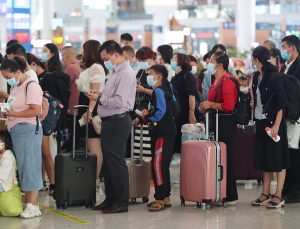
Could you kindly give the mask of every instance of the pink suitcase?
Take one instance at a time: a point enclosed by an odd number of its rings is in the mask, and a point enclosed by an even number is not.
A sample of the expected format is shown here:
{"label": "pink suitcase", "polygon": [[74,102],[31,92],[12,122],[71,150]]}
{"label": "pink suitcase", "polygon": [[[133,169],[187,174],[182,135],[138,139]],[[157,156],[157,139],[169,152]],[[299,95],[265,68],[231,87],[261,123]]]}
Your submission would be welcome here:
{"label": "pink suitcase", "polygon": [[[226,181],[227,173],[226,175],[227,167],[226,168],[227,153],[226,146],[223,142],[204,140],[202,141],[187,141],[182,144],[180,174],[180,187],[181,205],[184,206],[186,201],[197,202],[197,207],[201,207],[201,203],[207,209],[211,209],[213,202],[221,202],[224,207],[228,207],[228,203],[226,201]],[[207,112],[206,117],[206,138],[209,139],[209,129],[208,122],[209,116]],[[216,116],[217,123],[216,126],[218,130],[218,112]],[[218,140],[218,131],[216,131],[216,140]]]}

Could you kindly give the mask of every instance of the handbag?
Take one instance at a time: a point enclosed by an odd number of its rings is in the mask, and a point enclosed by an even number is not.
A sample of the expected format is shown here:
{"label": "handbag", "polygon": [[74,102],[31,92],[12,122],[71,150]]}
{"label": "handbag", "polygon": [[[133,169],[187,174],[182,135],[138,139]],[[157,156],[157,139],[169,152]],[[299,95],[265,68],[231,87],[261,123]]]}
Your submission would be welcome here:
{"label": "handbag", "polygon": [[286,121],[287,125],[287,131],[288,143],[288,147],[291,149],[299,149],[300,135],[300,119],[299,121],[294,123],[288,120]]}
{"label": "handbag", "polygon": [[91,118],[93,119],[91,121],[94,129],[97,134],[100,134],[101,132],[102,121],[100,117],[97,115]]}

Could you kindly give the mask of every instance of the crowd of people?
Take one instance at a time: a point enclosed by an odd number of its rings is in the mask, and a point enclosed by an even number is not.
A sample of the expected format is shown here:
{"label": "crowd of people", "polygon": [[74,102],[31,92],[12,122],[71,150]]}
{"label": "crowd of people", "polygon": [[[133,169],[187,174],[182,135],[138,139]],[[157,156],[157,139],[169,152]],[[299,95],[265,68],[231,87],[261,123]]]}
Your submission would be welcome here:
{"label": "crowd of people", "polygon": [[[41,125],[43,110],[43,91],[47,91],[64,105],[56,128],[57,152],[71,152],[73,131],[74,105],[88,105],[88,111],[79,111],[77,120],[86,120],[82,126],[78,124],[78,137],[83,137],[85,133],[84,126],[88,124],[88,151],[97,156],[96,182],[98,190],[103,176],[105,187],[105,199],[101,204],[93,206],[93,210],[101,210],[104,214],[128,212],[129,188],[129,175],[125,160],[129,147],[131,127],[147,123],[151,138],[152,173],[155,189],[154,201],[147,205],[149,211],[159,211],[171,206],[171,188],[169,167],[174,153],[181,153],[181,129],[184,124],[202,122],[205,111],[214,110],[219,111],[219,140],[227,145],[227,201],[234,206],[238,198],[234,165],[233,142],[238,124],[247,125],[253,115],[256,123],[256,136],[253,166],[257,169],[263,171],[263,187],[262,194],[250,204],[254,206],[265,206],[269,208],[280,208],[286,203],[300,202],[300,181],[299,170],[300,166],[299,135],[295,134],[288,138],[292,129],[300,132],[299,123],[287,120],[285,116],[286,108],[285,89],[277,72],[292,75],[300,81],[300,42],[298,37],[291,35],[282,39],[280,48],[276,49],[275,44],[269,40],[251,51],[251,61],[254,71],[246,73],[234,68],[223,44],[216,44],[201,60],[181,52],[175,52],[170,44],[162,44],[155,50],[146,46],[135,50],[133,39],[130,34],[122,34],[119,44],[111,39],[102,43],[95,40],[89,40],[84,43],[80,56],[72,46],[59,50],[55,44],[50,43],[45,45],[39,57],[25,51],[24,47],[15,40],[7,44],[6,55],[2,60],[0,70],[5,82],[1,87],[0,96],[7,106],[1,109],[1,116],[7,119],[7,132],[0,132],[0,215],[27,218],[40,216],[41,212],[38,203],[39,191],[45,188],[45,172],[49,181],[49,195],[54,195],[55,179],[54,162],[51,153],[51,137],[44,134]],[[272,196],[270,188],[274,173],[278,173],[276,191]],[[98,116],[102,121],[101,133],[96,129],[93,123]],[[21,192],[24,192],[24,211],[21,202]],[[266,128],[270,128],[270,136],[265,132]],[[142,114],[137,114],[134,110],[139,110]],[[241,105],[240,101],[245,102],[245,106]],[[78,140],[75,147],[79,147]]]}

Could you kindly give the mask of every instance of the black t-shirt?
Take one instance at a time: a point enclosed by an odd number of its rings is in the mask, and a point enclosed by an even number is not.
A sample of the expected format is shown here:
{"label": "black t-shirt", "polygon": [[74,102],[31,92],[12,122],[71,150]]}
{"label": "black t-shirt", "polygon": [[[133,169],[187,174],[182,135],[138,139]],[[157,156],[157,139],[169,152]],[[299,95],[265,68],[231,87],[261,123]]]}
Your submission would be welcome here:
{"label": "black t-shirt", "polygon": [[192,73],[188,71],[182,71],[177,74],[174,77],[171,82],[173,86],[177,91],[178,94],[181,112],[179,120],[180,119],[182,123],[188,123],[189,107],[189,96],[196,96],[196,91],[197,93],[196,86],[196,80]]}

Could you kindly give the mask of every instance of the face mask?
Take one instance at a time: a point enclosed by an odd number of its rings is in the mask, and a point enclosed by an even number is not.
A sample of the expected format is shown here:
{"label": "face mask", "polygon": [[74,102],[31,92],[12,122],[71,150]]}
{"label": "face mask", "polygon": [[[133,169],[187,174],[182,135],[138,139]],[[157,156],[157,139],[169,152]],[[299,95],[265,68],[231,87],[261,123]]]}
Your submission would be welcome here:
{"label": "face mask", "polygon": [[287,50],[281,50],[281,55],[282,59],[286,60],[285,61],[291,58],[291,54],[288,53]]}
{"label": "face mask", "polygon": [[7,79],[7,82],[11,87],[18,86],[19,82],[19,81],[14,78],[10,78],[12,79]]}
{"label": "face mask", "polygon": [[248,93],[249,91],[249,87],[240,86],[240,91],[244,93]]}
{"label": "face mask", "polygon": [[140,62],[139,65],[140,69],[145,70],[147,70],[149,67],[149,63],[145,61],[146,62]]}
{"label": "face mask", "polygon": [[0,151],[4,150],[5,148],[5,143],[1,142],[0,145]]}
{"label": "face mask", "polygon": [[114,66],[110,60],[105,62],[104,63],[105,67],[110,71],[114,69],[115,65]]}
{"label": "face mask", "polygon": [[214,75],[216,72],[215,65],[211,63],[210,62],[207,66],[207,73],[210,75]]}
{"label": "face mask", "polygon": [[154,88],[155,85],[157,81],[154,80],[154,76],[150,75],[148,75],[147,78],[147,83],[150,87]]}
{"label": "face mask", "polygon": [[175,72],[177,68],[177,62],[173,61],[172,61],[170,65],[171,65],[171,67]]}
{"label": "face mask", "polygon": [[192,73],[194,75],[196,75],[197,71],[197,66],[192,66],[191,74]]}
{"label": "face mask", "polygon": [[41,57],[41,61],[43,62],[47,62],[49,60],[48,55],[46,52],[42,52]]}

